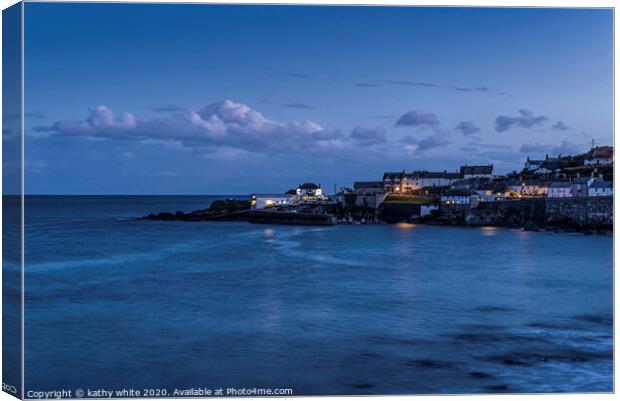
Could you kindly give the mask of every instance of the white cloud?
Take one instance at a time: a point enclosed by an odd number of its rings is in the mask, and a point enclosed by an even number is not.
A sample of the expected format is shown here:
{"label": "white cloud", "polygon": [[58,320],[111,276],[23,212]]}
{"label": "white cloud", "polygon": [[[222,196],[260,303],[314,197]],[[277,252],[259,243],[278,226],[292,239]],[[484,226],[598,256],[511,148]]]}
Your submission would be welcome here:
{"label": "white cloud", "polygon": [[89,116],[83,120],[64,120],[56,122],[51,130],[61,135],[65,135],[130,140],[172,142],[180,143],[183,147],[195,149],[203,148],[224,147],[242,149],[246,151],[276,153],[319,150],[344,147],[347,143],[339,132],[326,130],[316,122],[306,121],[279,122],[268,119],[259,112],[242,103],[235,102],[229,99],[210,105],[199,111],[186,111],[147,120],[139,120],[135,115],[126,112],[117,114],[105,106],[99,106],[90,110]]}

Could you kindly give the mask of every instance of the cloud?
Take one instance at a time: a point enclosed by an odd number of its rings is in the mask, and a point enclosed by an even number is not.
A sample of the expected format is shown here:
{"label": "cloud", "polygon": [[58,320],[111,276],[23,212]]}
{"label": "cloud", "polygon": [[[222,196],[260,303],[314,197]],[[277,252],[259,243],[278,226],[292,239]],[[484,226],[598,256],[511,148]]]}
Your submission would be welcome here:
{"label": "cloud", "polygon": [[552,127],[553,129],[562,131],[570,129],[569,128],[566,124],[561,121],[557,121]]}
{"label": "cloud", "polygon": [[391,80],[385,80],[386,83],[394,85],[412,86],[427,87],[438,87],[438,85],[432,83],[422,82],[411,81]]}
{"label": "cloud", "polygon": [[198,111],[188,111],[140,121],[135,115],[126,112],[117,114],[105,106],[99,106],[90,110],[89,116],[82,120],[60,120],[47,129],[56,135],[119,140],[131,140],[152,143],[152,142],[175,143],[198,151],[224,147],[242,149],[251,152],[279,153],[334,149],[343,147],[346,141],[338,131],[327,130],[312,121],[301,121],[281,122],[270,120],[257,111],[242,103],[226,100],[208,106]]}
{"label": "cloud", "polygon": [[485,86],[481,86],[477,87],[452,87],[452,89],[456,91],[467,92],[489,92],[491,89]]}
{"label": "cloud", "polygon": [[404,114],[400,117],[396,123],[396,127],[406,126],[419,127],[428,126],[432,127],[437,126],[439,122],[437,116],[432,113],[421,112],[423,111],[412,110]]}
{"label": "cloud", "polygon": [[481,131],[481,129],[472,121],[462,121],[456,126],[455,130],[461,132],[462,134],[467,136],[475,134]]}
{"label": "cloud", "polygon": [[62,120],[57,122],[52,126],[52,130],[61,133],[69,135],[115,136],[123,136],[128,132],[134,130],[139,126],[136,118],[133,114],[124,112],[117,116],[114,112],[105,106],[101,105],[91,109],[89,117],[85,120]]}
{"label": "cloud", "polygon": [[360,82],[352,84],[356,87],[362,87],[369,88],[380,87],[381,85],[373,83],[361,82]]}
{"label": "cloud", "polygon": [[308,105],[304,103],[298,102],[294,102],[292,103],[287,103],[283,105],[284,107],[296,109],[315,109],[315,107],[313,106]]}
{"label": "cloud", "polygon": [[520,152],[525,153],[532,154],[567,155],[575,155],[584,153],[586,149],[586,146],[570,142],[570,141],[563,140],[559,145],[551,145],[553,144],[546,145],[537,143],[531,144],[523,144],[520,148]]}
{"label": "cloud", "polygon": [[408,144],[407,148],[413,151],[417,151],[421,152],[435,148],[440,147],[446,146],[450,143],[448,140],[447,135],[442,133],[436,133],[436,134],[427,136],[427,137],[421,139],[415,138],[411,136],[407,136],[402,139],[402,142]]}
{"label": "cloud", "polygon": [[[486,86],[460,87],[462,86],[444,86],[433,83],[419,81],[397,80],[390,79],[381,81],[381,82],[392,85],[425,87],[432,88],[445,88],[449,90],[460,92],[472,92],[485,93],[493,95],[506,96],[510,96],[509,93],[498,91]],[[361,87],[379,87],[379,84],[375,83],[359,82],[361,83],[355,83],[354,86]]]}
{"label": "cloud", "polygon": [[494,95],[507,96],[511,95],[509,93],[497,91],[490,88],[486,86],[466,87],[463,87],[453,86],[449,89],[452,89],[453,91],[464,92],[471,92],[486,93]]}
{"label": "cloud", "polygon": [[387,137],[386,133],[384,129],[380,127],[370,128],[365,128],[358,126],[353,129],[353,130],[350,136],[358,145],[363,146],[368,146],[380,144],[387,142]]}
{"label": "cloud", "polygon": [[544,153],[549,151],[550,147],[549,145],[541,145],[537,143],[533,143],[535,144],[523,144],[520,148],[520,152],[525,153]]}
{"label": "cloud", "polygon": [[311,75],[303,73],[289,72],[286,73],[280,74],[285,77],[304,80],[310,80],[314,78]]}
{"label": "cloud", "polygon": [[513,148],[509,145],[503,144],[481,143],[472,142],[469,143],[470,146],[477,146],[481,148],[493,149],[498,150],[508,150]]}
{"label": "cloud", "polygon": [[166,105],[164,106],[158,106],[148,107],[148,109],[159,113],[180,112],[184,112],[188,110],[188,108],[183,106],[177,105]]}
{"label": "cloud", "polygon": [[519,127],[528,129],[535,126],[543,123],[549,119],[547,117],[542,115],[538,116],[534,115],[534,113],[528,110],[520,109],[519,112],[520,115],[515,117],[505,116],[497,116],[495,123],[495,128],[497,132],[501,132],[506,131],[514,127]]}

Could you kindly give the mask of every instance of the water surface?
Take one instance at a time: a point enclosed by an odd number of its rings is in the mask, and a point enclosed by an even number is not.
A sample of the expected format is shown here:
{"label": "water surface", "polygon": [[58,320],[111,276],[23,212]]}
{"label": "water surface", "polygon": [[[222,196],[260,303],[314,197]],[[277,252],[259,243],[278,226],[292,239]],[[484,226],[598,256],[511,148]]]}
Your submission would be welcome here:
{"label": "water surface", "polygon": [[612,237],[538,233],[489,228],[463,228],[403,225],[312,227],[250,225],[246,223],[140,221],[133,217],[161,211],[191,210],[207,207],[215,197],[28,197],[26,204],[26,390],[147,388],[226,387],[294,388],[295,394],[365,394],[594,391],[612,392]]}

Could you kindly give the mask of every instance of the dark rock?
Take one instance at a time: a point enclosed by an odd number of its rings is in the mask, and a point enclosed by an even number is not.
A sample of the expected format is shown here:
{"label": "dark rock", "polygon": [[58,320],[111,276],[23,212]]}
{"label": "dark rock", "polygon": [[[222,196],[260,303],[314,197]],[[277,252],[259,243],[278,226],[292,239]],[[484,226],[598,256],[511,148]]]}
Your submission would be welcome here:
{"label": "dark rock", "polygon": [[494,377],[490,374],[484,372],[474,371],[469,373],[469,376],[476,379],[487,379],[492,378]]}

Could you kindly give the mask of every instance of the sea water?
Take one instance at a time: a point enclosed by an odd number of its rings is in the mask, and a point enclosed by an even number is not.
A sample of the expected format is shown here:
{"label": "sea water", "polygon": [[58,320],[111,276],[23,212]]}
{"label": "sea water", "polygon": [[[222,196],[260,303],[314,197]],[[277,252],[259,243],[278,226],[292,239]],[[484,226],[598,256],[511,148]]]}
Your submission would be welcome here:
{"label": "sea water", "polygon": [[217,197],[177,196],[28,196],[25,203],[25,390],[156,389],[219,388],[291,388],[296,395],[323,394],[415,394],[510,392],[612,392],[613,313],[612,309],[613,237],[518,231],[488,227],[466,228],[403,224],[320,227],[257,225],[240,222],[166,222],[135,219],[148,213],[206,208]]}

